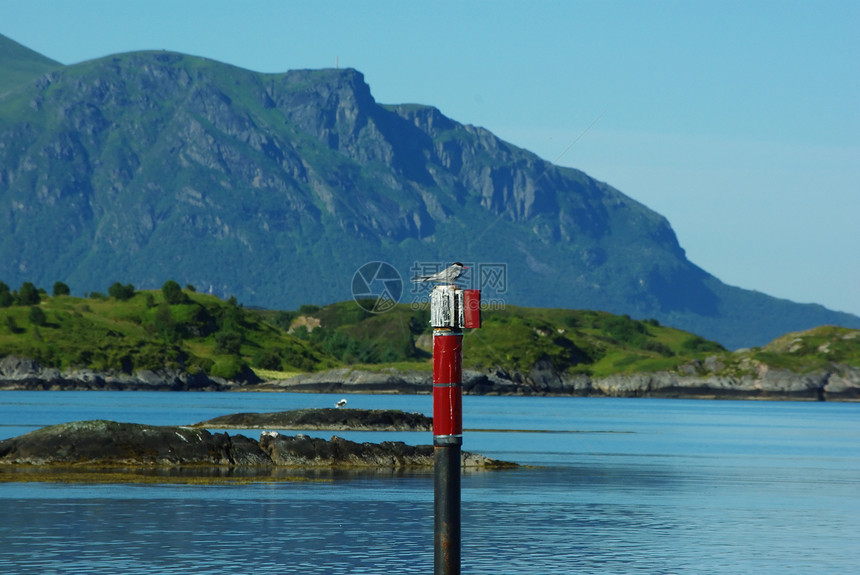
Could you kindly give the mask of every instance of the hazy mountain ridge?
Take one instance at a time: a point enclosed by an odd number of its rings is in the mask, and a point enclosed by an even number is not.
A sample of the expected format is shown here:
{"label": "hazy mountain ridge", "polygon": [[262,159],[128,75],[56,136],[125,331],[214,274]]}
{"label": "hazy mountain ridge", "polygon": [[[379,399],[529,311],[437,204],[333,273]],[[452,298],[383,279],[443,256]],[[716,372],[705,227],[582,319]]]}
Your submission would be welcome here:
{"label": "hazy mountain ridge", "polygon": [[47,71],[62,67],[61,63],[52,60],[0,34],[0,62],[4,63],[0,67],[0,96],[18,86],[28,83]]}
{"label": "hazy mountain ridge", "polygon": [[786,332],[831,323],[860,328],[860,318],[728,287],[687,260],[667,220],[611,187],[573,169],[559,168],[476,127],[458,124],[428,105],[377,105],[362,75],[354,70],[303,70],[264,75],[200,58],[165,52],[140,52],[112,56],[54,70],[0,97],[0,278],[12,285],[28,280],[44,286],[61,279],[78,292],[102,289],[106,281],[122,279],[143,288],[159,286],[169,276],[222,296],[234,294],[244,303],[284,309],[348,299],[352,275],[365,261],[389,261],[406,278],[413,263],[461,261],[507,263],[507,287],[499,297],[513,304],[598,309],[657,319],[735,347],[762,344]]}

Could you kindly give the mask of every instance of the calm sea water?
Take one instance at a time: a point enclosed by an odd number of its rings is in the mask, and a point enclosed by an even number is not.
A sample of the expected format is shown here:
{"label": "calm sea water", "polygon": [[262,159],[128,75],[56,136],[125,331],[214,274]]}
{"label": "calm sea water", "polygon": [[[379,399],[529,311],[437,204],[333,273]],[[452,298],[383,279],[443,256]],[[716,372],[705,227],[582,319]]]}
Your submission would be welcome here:
{"label": "calm sea water", "polygon": [[[560,398],[466,397],[464,403],[465,449],[535,467],[464,475],[462,483],[463,572],[477,574],[843,574],[860,572],[860,404]],[[408,574],[433,572],[433,488],[432,473],[382,473],[336,474],[309,481],[233,485],[0,483],[0,573],[5,574]],[[0,440],[57,422],[98,419],[172,425],[192,423],[228,413],[332,406],[340,396],[303,394],[93,392],[0,392]],[[430,396],[348,395],[349,407],[390,408],[431,413]],[[356,441],[402,440],[411,443],[431,443],[430,433],[352,433],[338,434]]]}

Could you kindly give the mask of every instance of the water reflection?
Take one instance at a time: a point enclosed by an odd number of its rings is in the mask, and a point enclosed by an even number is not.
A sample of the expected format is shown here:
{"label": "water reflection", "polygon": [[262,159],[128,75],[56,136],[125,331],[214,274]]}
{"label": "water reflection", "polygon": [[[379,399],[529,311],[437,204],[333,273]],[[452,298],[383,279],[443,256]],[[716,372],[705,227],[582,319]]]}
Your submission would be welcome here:
{"label": "water reflection", "polygon": [[68,467],[57,466],[41,467],[24,466],[20,467],[0,466],[0,483],[19,482],[96,483],[121,483],[216,484],[267,482],[314,481],[328,482],[367,479],[382,479],[415,476],[432,476],[433,468],[361,468],[355,469],[264,467],[243,468],[220,466],[111,468],[100,467],[94,468],[80,466]]}
{"label": "water reflection", "polygon": [[415,565],[433,560],[426,542],[432,539],[432,514],[430,502],[334,501],[295,498],[281,487],[272,486],[268,497],[257,499],[123,499],[11,501],[5,525],[28,525],[26,532],[4,533],[3,560],[17,566],[17,573],[236,573],[413,573]]}

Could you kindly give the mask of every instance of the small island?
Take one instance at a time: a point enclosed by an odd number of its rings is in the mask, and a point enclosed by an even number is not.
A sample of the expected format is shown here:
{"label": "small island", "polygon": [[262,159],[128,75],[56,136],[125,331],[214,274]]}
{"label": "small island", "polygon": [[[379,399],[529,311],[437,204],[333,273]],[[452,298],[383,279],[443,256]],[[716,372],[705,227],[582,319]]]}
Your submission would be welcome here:
{"label": "small island", "polygon": [[400,410],[373,410],[342,408],[319,408],[317,409],[301,409],[282,412],[264,413],[241,413],[222,416],[194,424],[192,427],[211,429],[274,429],[351,431],[432,431],[432,418],[419,413],[407,413]]}
{"label": "small island", "polygon": [[[286,435],[276,431],[262,431],[259,441],[240,434],[216,433],[208,431],[209,421],[189,426],[157,426],[101,420],[91,420],[53,425],[16,437],[0,441],[0,473],[11,468],[33,467],[123,469],[158,468],[212,470],[236,469],[243,470],[281,468],[380,469],[432,468],[434,461],[433,445],[412,446],[400,441],[385,441],[378,443],[358,443],[335,436],[328,440],[303,435]],[[420,414],[380,410],[327,410],[323,409],[267,414],[234,414],[210,420],[233,428],[234,422],[243,423],[246,428],[258,427],[265,422],[280,421],[326,429],[325,417],[340,429],[382,429],[403,428],[425,430],[428,418]],[[463,469],[478,470],[517,467],[517,464],[488,458],[477,454],[462,452]],[[310,421],[314,414],[321,417],[315,422]]]}

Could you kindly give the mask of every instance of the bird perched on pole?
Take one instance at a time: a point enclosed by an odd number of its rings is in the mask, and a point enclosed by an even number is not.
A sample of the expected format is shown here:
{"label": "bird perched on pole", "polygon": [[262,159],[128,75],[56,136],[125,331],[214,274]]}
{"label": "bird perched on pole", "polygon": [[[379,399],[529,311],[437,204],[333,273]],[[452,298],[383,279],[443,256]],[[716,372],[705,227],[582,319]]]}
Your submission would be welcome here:
{"label": "bird perched on pole", "polygon": [[451,283],[458,279],[462,273],[462,270],[469,269],[459,262],[456,262],[447,268],[435,274],[423,276],[417,276],[411,280],[414,282],[426,282]]}

